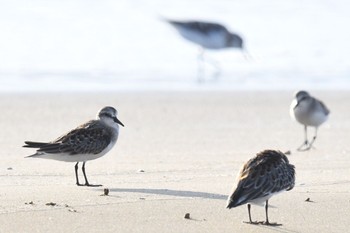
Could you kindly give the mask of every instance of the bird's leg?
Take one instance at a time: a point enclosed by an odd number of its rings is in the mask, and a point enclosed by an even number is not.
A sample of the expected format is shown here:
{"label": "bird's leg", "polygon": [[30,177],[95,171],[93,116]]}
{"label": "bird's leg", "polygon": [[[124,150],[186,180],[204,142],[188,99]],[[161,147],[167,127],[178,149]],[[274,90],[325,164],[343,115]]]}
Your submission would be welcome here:
{"label": "bird's leg", "polygon": [[251,211],[250,213],[251,205],[249,204],[247,205],[248,209],[249,219],[250,223],[252,223],[251,216]]}
{"label": "bird's leg", "polygon": [[254,59],[252,55],[244,48],[242,50],[243,57],[248,61],[254,61]]}
{"label": "bird's leg", "polygon": [[204,61],[209,64],[214,68],[214,71],[212,76],[213,78],[213,80],[218,80],[219,77],[221,73],[221,70],[219,62],[214,59],[207,56],[206,56]]}
{"label": "bird's leg", "polygon": [[78,166],[79,162],[77,162],[75,166],[75,171],[76,181],[76,185],[81,186],[83,186],[79,183],[78,174]]}
{"label": "bird's leg", "polygon": [[83,162],[83,164],[82,169],[85,180],[85,185],[88,186],[90,185],[87,179],[87,178],[85,170],[85,163],[87,162]]}
{"label": "bird's leg", "polygon": [[308,147],[309,144],[307,136],[307,127],[308,126],[304,125],[304,130],[305,138],[304,143],[296,150],[301,151],[305,151],[310,149],[309,145]]}
{"label": "bird's leg", "polygon": [[96,187],[103,186],[101,185],[95,185],[89,184],[88,179],[87,181],[87,177],[85,171],[85,163],[87,162],[83,162],[82,170],[84,175],[85,181],[85,186]]}
{"label": "bird's leg", "polygon": [[313,142],[314,143],[317,137],[318,127],[316,127],[315,130],[315,134],[312,140],[309,144],[308,150],[309,148],[310,150],[313,146]]}
{"label": "bird's leg", "polygon": [[258,222],[253,222],[251,218],[251,211],[250,213],[251,205],[249,204],[247,204],[248,209],[249,221],[250,222],[245,222],[243,223],[252,224],[258,224]]}
{"label": "bird's leg", "polygon": [[266,200],[265,207],[266,221],[267,226],[269,224],[268,215],[268,200]]}
{"label": "bird's leg", "polygon": [[204,49],[202,48],[200,48],[199,53],[197,59],[198,64],[197,71],[197,77],[198,83],[200,83],[204,81]]}
{"label": "bird's leg", "polygon": [[266,221],[262,224],[272,226],[280,226],[283,224],[271,223],[269,222],[268,217],[268,200],[266,200],[265,207]]}

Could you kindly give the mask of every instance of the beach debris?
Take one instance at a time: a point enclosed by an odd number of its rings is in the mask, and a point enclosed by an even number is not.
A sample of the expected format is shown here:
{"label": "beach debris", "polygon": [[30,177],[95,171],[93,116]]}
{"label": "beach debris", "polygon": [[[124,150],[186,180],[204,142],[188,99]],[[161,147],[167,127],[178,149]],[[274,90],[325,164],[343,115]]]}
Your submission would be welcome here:
{"label": "beach debris", "polygon": [[68,208],[68,211],[71,212],[77,212],[77,209],[76,211],[73,207],[72,209],[68,204],[65,204],[64,207]]}
{"label": "beach debris", "polygon": [[25,205],[34,205],[34,202],[32,201],[28,202],[25,202]]}
{"label": "beach debris", "polygon": [[309,197],[304,201],[307,202],[313,202]]}
{"label": "beach debris", "polygon": [[76,212],[78,211],[72,208],[69,208],[68,211],[71,212]]}
{"label": "beach debris", "polygon": [[108,188],[104,188],[104,195],[108,196],[109,194],[109,189]]}
{"label": "beach debris", "polygon": [[190,219],[190,213],[186,213],[184,217],[186,219]]}
{"label": "beach debris", "polygon": [[7,170],[13,170],[13,168],[12,167],[8,167]]}
{"label": "beach debris", "polygon": [[57,204],[53,202],[49,202],[45,204],[48,206],[57,206]]}
{"label": "beach debris", "polygon": [[108,196],[109,195],[109,191],[111,191],[107,188],[104,188],[103,192],[105,192],[99,196]]}
{"label": "beach debris", "polygon": [[286,155],[291,155],[291,151],[289,150],[283,153]]}
{"label": "beach debris", "polygon": [[138,171],[139,173],[143,173],[146,172],[142,169],[139,169]]}
{"label": "beach debris", "polygon": [[145,200],[147,198],[142,197],[138,198],[141,200]]}

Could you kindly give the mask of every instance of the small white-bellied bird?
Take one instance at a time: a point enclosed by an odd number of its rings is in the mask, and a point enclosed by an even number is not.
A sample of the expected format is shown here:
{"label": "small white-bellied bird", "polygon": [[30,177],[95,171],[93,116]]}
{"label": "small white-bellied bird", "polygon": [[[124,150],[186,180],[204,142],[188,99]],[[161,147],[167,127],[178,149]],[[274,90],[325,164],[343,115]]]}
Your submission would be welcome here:
{"label": "small white-bellied bird", "polygon": [[[103,108],[98,112],[96,120],[92,120],[85,123],[65,134],[53,141],[49,142],[37,142],[25,141],[25,145],[22,147],[34,148],[38,148],[36,153],[26,157],[50,159],[68,162],[76,162],[75,168],[76,184],[79,186],[102,186],[100,185],[93,185],[89,183],[85,171],[85,162],[99,158],[111,150],[117,141],[119,133],[119,125],[125,126],[121,122],[117,117],[117,109],[108,106]],[[85,184],[80,184],[78,177],[78,163],[83,161],[82,170],[85,180]]]}
{"label": "small white-bellied bird", "polygon": [[[304,125],[305,140],[302,145],[297,149],[300,151],[305,151],[310,149],[315,141],[317,136],[318,127],[327,120],[330,112],[323,102],[309,95],[309,93],[305,91],[300,91],[295,94],[295,97],[291,104],[290,109],[290,113],[291,117],[300,123]],[[309,143],[307,135],[307,127],[310,126],[315,127],[315,133],[313,139]]]}
{"label": "small white-bellied bird", "polygon": [[[201,72],[201,64],[205,61],[204,57],[204,53],[205,49],[217,50],[220,49],[235,48],[240,49],[244,54],[247,58],[247,53],[244,49],[242,37],[235,33],[231,32],[224,26],[220,24],[211,22],[197,21],[185,21],[165,20],[168,22],[177,30],[182,37],[200,46],[200,50],[198,58],[198,71]],[[217,62],[210,62],[216,69],[218,74],[220,70]],[[201,78],[201,76],[198,77]]]}
{"label": "small white-bellied bird", "polygon": [[[263,224],[276,226],[281,224],[270,223],[268,217],[268,201],[272,196],[281,192],[293,189],[295,182],[295,167],[289,163],[289,161],[285,154],[279,151],[271,150],[266,150],[261,152],[244,164],[238,175],[236,183],[233,192],[229,195],[227,207],[230,209],[245,204],[248,206],[249,222],[245,223],[256,224]],[[266,222],[253,222],[250,214],[251,204],[262,205],[265,201],[265,206]]]}

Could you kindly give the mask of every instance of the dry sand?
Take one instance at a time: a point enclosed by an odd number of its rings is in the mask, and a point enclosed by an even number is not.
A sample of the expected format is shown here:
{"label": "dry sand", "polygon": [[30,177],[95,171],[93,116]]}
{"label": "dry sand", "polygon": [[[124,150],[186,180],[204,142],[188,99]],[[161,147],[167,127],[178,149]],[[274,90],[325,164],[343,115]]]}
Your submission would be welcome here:
{"label": "dry sand", "polygon": [[[330,120],[319,129],[319,137],[315,144],[316,149],[306,152],[299,152],[295,150],[303,141],[303,127],[290,119],[289,113],[292,91],[278,92],[239,92],[132,92],[84,94],[2,94],[0,101],[1,150],[0,163],[0,232],[217,232],[349,232],[350,194],[350,93],[334,91],[311,92],[326,103],[331,111]],[[81,123],[94,117],[100,107],[113,104],[119,111],[119,118],[127,127],[122,128],[117,146],[107,155],[97,160],[88,162],[86,168],[90,183],[102,183],[103,187],[76,187],[74,175],[74,164],[42,159],[24,159],[35,151],[21,147],[25,140],[51,140]],[[230,191],[237,173],[243,163],[260,151],[267,148],[291,151],[290,162],[296,166],[297,176],[296,185],[293,190],[274,197],[270,200],[271,207],[269,213],[270,221],[284,224],[278,227],[259,226],[242,223],[248,219],[247,208],[243,206],[229,210],[225,209],[227,195]],[[264,207],[252,206],[252,220],[265,220]],[[110,196],[101,196],[105,187],[110,189]],[[185,213],[190,213],[191,219],[184,219]],[[305,202],[308,197],[313,202]],[[57,206],[47,206],[51,202]]]}

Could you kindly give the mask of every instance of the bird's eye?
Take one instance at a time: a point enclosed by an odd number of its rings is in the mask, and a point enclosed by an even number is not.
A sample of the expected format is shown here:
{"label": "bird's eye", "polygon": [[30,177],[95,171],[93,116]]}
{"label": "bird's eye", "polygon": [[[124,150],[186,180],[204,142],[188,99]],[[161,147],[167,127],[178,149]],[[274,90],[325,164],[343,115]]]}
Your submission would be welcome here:
{"label": "bird's eye", "polygon": [[102,116],[112,118],[111,114],[107,113],[103,113],[103,114],[100,115]]}

